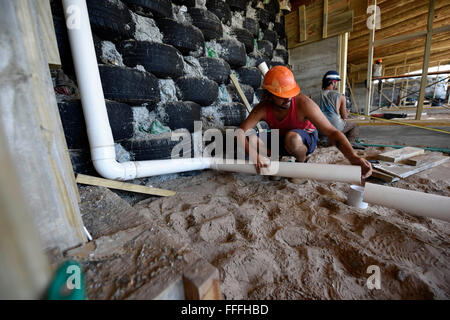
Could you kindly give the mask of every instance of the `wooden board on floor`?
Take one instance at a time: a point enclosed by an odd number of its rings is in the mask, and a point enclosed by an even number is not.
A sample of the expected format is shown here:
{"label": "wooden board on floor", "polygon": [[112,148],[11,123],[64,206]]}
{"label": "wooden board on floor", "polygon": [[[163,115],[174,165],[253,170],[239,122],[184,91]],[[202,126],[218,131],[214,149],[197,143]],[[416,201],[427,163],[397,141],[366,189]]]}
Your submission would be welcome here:
{"label": "wooden board on floor", "polygon": [[76,180],[77,183],[84,184],[99,186],[133,192],[153,195],[164,196],[172,196],[176,194],[174,191],[156,188],[138,185],[117,181],[100,178],[81,174],[78,174]]}
{"label": "wooden board on floor", "polygon": [[436,154],[436,155],[431,156],[428,160],[417,166],[413,166],[401,164],[386,162],[380,162],[380,164],[374,164],[373,166],[374,168],[382,171],[394,176],[401,178],[405,178],[415,174],[439,165],[447,161],[450,157]]}
{"label": "wooden board on floor", "polygon": [[221,300],[222,298],[220,288],[220,279],[218,270],[213,266],[202,259],[199,259],[196,263],[192,264],[184,273],[183,278],[184,282],[185,296],[187,300]]}
{"label": "wooden board on floor", "polygon": [[389,183],[399,181],[399,178],[384,172],[380,170],[378,170],[374,168],[372,172],[372,175],[373,177]]}
{"label": "wooden board on floor", "polygon": [[431,158],[434,157],[438,158],[439,155],[427,153],[425,154],[423,154],[409,158],[405,160],[404,159],[404,164],[415,166],[423,165],[425,162],[430,161]]}
{"label": "wooden board on floor", "polygon": [[384,161],[393,162],[395,163],[424,153],[424,149],[420,148],[410,147],[403,147],[405,148],[398,149],[383,153],[378,155],[378,159]]}

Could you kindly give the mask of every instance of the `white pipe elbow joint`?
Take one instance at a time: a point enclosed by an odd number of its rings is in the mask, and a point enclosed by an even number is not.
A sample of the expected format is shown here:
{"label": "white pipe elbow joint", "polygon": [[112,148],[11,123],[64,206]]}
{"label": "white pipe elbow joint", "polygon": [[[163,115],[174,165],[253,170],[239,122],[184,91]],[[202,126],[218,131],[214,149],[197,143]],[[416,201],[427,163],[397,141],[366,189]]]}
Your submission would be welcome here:
{"label": "white pipe elbow joint", "polygon": [[132,162],[126,162],[120,163],[113,159],[103,159],[99,160],[93,160],[94,167],[101,176],[107,179],[124,181],[129,180],[135,179],[137,174],[136,165]]}

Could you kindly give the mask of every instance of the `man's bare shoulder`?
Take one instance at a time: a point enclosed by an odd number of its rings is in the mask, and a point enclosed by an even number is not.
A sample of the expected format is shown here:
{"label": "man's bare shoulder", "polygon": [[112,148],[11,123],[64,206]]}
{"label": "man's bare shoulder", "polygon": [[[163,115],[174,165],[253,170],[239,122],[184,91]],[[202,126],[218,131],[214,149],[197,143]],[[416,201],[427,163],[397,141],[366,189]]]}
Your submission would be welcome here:
{"label": "man's bare shoulder", "polygon": [[308,108],[314,107],[316,104],[313,100],[304,94],[300,93],[296,98],[296,104],[301,107],[306,108],[310,107]]}

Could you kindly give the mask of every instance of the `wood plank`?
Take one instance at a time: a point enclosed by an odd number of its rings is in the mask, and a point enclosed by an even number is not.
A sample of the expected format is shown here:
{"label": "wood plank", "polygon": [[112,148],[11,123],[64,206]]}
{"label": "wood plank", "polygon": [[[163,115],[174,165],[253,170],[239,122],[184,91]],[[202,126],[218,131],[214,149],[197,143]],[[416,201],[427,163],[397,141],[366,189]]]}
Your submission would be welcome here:
{"label": "wood plank", "polygon": [[430,51],[432,38],[432,34],[435,5],[435,0],[430,0],[428,17],[426,42],[423,61],[422,74],[421,84],[416,114],[416,120],[420,120],[423,108],[424,101],[425,97],[425,93],[427,82],[428,67],[430,56]]}
{"label": "wood plank", "polygon": [[306,9],[305,5],[303,5],[299,7],[298,11],[299,25],[299,41],[302,42],[307,40],[306,25],[307,25],[306,16]]}
{"label": "wood plank", "polygon": [[139,193],[162,196],[172,196],[176,194],[176,192],[168,190],[150,187],[132,184],[119,181],[110,180],[91,176],[80,174],[78,174],[76,180],[77,183],[90,185],[101,186],[109,188]]}
{"label": "wood plank", "polygon": [[50,4],[50,0],[40,0],[36,2],[37,12],[39,21],[41,34],[43,42],[49,65],[53,68],[61,68],[61,61],[58,48],[54,26],[53,22],[51,9]]}
{"label": "wood plank", "polygon": [[323,38],[327,38],[328,37],[327,33],[328,19],[328,0],[324,0],[323,18],[323,29],[322,36]]}
{"label": "wood plank", "polygon": [[[285,18],[285,28],[286,36],[288,43],[288,48],[292,48],[299,44],[301,40],[300,41],[301,37],[299,23],[300,23],[299,19],[299,12],[301,11],[294,11],[284,16],[286,17]],[[305,18],[305,23],[306,21],[306,16]],[[306,33],[306,28],[305,31]]]}
{"label": "wood plank", "polygon": [[377,169],[373,168],[372,172],[372,176],[383,181],[391,183],[391,182],[395,182],[400,180],[399,178],[389,174]]}
{"label": "wood plank", "polygon": [[398,162],[409,158],[414,156],[419,155],[424,153],[424,149],[412,147],[403,147],[405,148],[398,149],[383,153],[378,155],[378,159],[381,160],[391,162]]}
{"label": "wood plank", "polygon": [[432,158],[439,159],[440,154],[433,154],[427,153],[425,154],[424,154],[412,157],[404,160],[404,164],[410,165],[413,166],[420,166],[424,164],[426,162],[430,161]]}
{"label": "wood plank", "polygon": [[379,164],[374,164],[373,167],[394,176],[401,178],[406,178],[412,175],[434,167],[439,165],[449,160],[448,156],[438,155],[431,157],[428,161],[424,162],[420,165],[416,166],[405,165],[401,164],[396,164],[388,162],[382,162]]}
{"label": "wood plank", "polygon": [[[236,89],[248,112],[251,113],[252,109],[243,91],[242,90],[240,85],[235,75],[234,74],[230,74],[230,77]],[[260,130],[262,130],[262,128],[258,122],[257,127]]]}
{"label": "wood plank", "polygon": [[354,16],[353,11],[345,11],[347,12],[336,14],[330,13],[328,17],[328,28],[327,37],[331,37],[348,32],[351,32],[353,29],[353,22]]}
{"label": "wood plank", "polygon": [[185,296],[187,300],[221,300],[222,298],[220,287],[220,283],[219,270],[204,260],[200,259],[194,263],[184,272],[183,276],[185,292]]}

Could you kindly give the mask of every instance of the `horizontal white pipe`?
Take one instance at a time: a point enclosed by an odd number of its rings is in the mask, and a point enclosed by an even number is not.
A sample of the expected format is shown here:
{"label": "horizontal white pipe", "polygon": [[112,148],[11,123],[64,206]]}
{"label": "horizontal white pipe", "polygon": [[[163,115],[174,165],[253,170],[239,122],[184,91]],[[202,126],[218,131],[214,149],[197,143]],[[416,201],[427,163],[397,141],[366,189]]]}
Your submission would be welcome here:
{"label": "horizontal white pipe", "polygon": [[383,186],[366,182],[363,200],[369,203],[379,205],[404,211],[412,215],[434,218],[450,222],[450,197],[441,196],[437,195],[391,187]]}
{"label": "horizontal white pipe", "polygon": [[[303,163],[283,162],[271,161],[269,168],[261,170],[261,174],[266,175],[272,175],[284,177],[299,178],[305,178],[323,181],[330,181],[345,182],[359,185],[361,182],[361,169],[359,166],[343,165],[320,164],[312,163]],[[239,160],[231,164],[221,161],[215,161],[211,162],[211,168],[217,170],[256,174],[256,169],[254,164],[249,163]]]}

